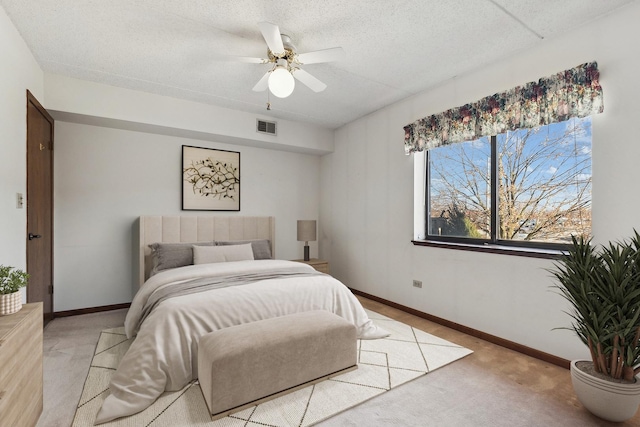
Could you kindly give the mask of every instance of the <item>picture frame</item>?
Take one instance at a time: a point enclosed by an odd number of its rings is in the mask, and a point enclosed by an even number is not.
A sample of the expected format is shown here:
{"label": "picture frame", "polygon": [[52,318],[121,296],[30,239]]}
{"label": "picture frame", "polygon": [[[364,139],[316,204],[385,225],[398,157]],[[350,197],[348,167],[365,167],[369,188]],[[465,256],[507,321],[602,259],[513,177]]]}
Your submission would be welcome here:
{"label": "picture frame", "polygon": [[182,186],[182,210],[229,211],[240,211],[240,152],[182,145],[182,170],[181,174]]}

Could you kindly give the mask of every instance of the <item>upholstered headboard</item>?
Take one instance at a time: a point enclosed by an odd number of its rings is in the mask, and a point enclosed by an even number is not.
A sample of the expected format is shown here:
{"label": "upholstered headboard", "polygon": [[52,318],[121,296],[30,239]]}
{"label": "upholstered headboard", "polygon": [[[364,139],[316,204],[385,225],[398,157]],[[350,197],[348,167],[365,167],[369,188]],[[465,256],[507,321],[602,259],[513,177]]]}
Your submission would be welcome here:
{"label": "upholstered headboard", "polygon": [[223,216],[140,216],[139,221],[139,240],[138,244],[139,258],[139,287],[143,284],[148,277],[152,266],[151,261],[149,244],[161,242],[166,243],[193,242],[221,240],[236,240],[269,239],[271,246],[271,254],[275,259],[275,217]]}

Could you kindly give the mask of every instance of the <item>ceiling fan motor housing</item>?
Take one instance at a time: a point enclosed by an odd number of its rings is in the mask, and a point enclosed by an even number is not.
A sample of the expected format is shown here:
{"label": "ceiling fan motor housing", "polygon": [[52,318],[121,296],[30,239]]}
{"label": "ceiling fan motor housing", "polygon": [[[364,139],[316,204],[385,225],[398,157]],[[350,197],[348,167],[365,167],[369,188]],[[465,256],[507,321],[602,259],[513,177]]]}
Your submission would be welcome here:
{"label": "ceiling fan motor housing", "polygon": [[274,63],[278,63],[279,59],[285,59],[289,65],[296,61],[297,54],[295,45],[291,42],[291,38],[285,34],[281,34],[281,36],[284,48],[284,53],[278,56],[273,53],[270,49],[267,50],[269,61]]}
{"label": "ceiling fan motor housing", "polygon": [[289,36],[285,34],[281,34],[282,41],[286,51],[287,49],[291,51],[295,54],[296,50],[295,46],[292,42],[290,36]]}

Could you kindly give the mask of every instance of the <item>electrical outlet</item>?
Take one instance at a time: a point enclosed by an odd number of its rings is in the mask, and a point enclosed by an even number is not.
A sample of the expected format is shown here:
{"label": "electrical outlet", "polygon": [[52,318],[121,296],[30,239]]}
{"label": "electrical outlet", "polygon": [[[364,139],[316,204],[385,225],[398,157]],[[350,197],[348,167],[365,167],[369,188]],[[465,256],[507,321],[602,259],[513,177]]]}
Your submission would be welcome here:
{"label": "electrical outlet", "polygon": [[420,288],[422,288],[422,281],[417,280],[413,280],[413,287]]}

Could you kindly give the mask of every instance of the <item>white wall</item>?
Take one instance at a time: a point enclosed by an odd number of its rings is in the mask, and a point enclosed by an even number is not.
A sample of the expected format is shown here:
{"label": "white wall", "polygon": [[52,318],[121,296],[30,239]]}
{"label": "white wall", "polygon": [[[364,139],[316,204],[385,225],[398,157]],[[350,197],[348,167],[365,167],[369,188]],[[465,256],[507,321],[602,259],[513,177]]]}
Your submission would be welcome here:
{"label": "white wall", "polygon": [[[569,359],[588,356],[587,351],[571,332],[551,330],[556,327],[569,325],[571,319],[561,311],[566,308],[564,301],[550,290],[551,277],[544,269],[552,266],[550,261],[519,257],[413,246],[410,242],[414,226],[413,159],[403,154],[403,126],[421,117],[442,111],[589,61],[598,60],[605,101],[605,113],[593,117],[593,233],[597,243],[628,236],[634,227],[640,228],[640,199],[637,189],[637,174],[640,146],[634,127],[640,114],[640,85],[637,75],[640,59],[631,41],[637,39],[637,24],[640,20],[640,4],[636,3],[557,39],[543,40],[536,48],[456,78],[428,91],[351,123],[336,131],[334,153],[323,157],[320,221],[329,232],[321,235],[321,255],[330,259],[332,273],[353,288],[534,348]],[[424,281],[422,289],[412,288],[412,278]]]}
{"label": "white wall", "polygon": [[26,194],[26,90],[29,89],[36,98],[43,102],[43,74],[28,48],[11,22],[2,7],[0,7],[0,208],[0,264],[14,266],[22,269],[26,269],[26,208],[16,209],[16,193]]}
{"label": "white wall", "polygon": [[[55,129],[55,213],[55,278],[54,311],[62,311],[130,302],[137,285],[133,272],[133,225],[139,215],[203,215],[211,212],[181,212],[181,145],[187,145],[241,151],[241,209],[240,213],[218,212],[214,215],[270,215],[276,217],[276,257],[283,259],[301,258],[303,244],[296,241],[296,219],[317,219],[319,206],[320,156],[209,142],[58,121]],[[311,247],[312,256],[317,256],[317,244]]]}
{"label": "white wall", "polygon": [[[255,118],[272,120],[266,117],[129,89],[115,87],[53,74],[44,74],[45,105],[56,120],[54,163],[54,254],[55,312],[130,302],[137,287],[137,278],[133,277],[135,255],[132,248],[133,223],[139,215],[195,215],[199,212],[181,212],[181,181],[180,166],[182,145],[217,148],[241,152],[241,215],[271,215],[276,217],[276,257],[286,259],[300,258],[301,244],[295,240],[296,219],[313,219],[318,218],[320,162],[318,155],[333,150],[333,131],[317,126],[278,119],[278,132],[276,136],[257,134],[255,130]],[[317,244],[312,244],[312,253],[317,253]]]}

